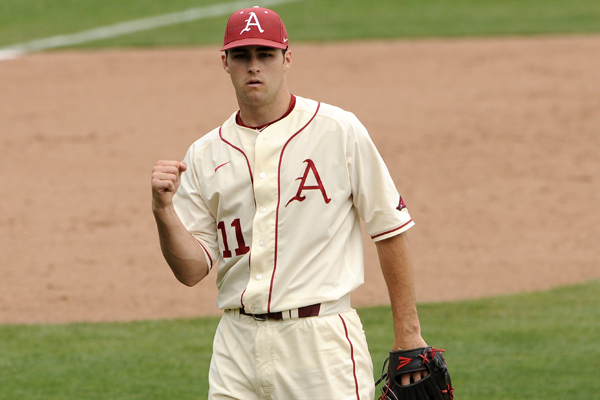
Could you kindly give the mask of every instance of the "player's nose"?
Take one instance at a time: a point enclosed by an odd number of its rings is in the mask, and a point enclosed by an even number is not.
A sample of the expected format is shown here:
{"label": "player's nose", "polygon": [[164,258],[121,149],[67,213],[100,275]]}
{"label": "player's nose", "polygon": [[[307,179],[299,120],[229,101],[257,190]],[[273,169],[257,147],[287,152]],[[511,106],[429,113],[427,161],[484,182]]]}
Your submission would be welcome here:
{"label": "player's nose", "polygon": [[248,68],[250,72],[254,72],[255,73],[260,71],[260,67],[258,57],[254,55],[250,58]]}

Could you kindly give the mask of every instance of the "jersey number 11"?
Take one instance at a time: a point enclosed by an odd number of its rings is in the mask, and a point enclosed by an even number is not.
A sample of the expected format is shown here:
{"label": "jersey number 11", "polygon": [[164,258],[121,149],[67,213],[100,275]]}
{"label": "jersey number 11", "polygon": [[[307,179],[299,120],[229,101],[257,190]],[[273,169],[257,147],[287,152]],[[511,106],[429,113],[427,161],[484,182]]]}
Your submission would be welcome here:
{"label": "jersey number 11", "polygon": [[[241,227],[241,222],[239,218],[237,218],[232,222],[231,226],[235,228],[236,237],[238,246],[235,250],[235,255],[238,256],[244,255],[250,251],[250,247],[246,246]],[[224,249],[222,253],[223,258],[232,258],[232,253],[229,247],[227,237],[226,229],[224,221],[220,221],[216,227],[221,231],[223,241]]]}

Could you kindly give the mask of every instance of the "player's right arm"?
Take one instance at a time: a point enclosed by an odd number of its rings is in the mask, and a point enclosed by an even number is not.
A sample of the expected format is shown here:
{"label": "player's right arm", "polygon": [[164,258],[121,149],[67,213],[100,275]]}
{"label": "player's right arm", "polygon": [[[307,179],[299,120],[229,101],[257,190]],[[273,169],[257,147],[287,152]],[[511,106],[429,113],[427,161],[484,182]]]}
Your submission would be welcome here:
{"label": "player's right arm", "polygon": [[205,277],[209,270],[203,251],[194,237],[186,229],[176,213],[173,204],[173,197],[179,186],[181,179],[181,175],[187,168],[186,163],[177,161],[158,161],[152,170],[152,209],[156,221],[162,253],[175,276],[180,282],[188,286],[193,286]]}

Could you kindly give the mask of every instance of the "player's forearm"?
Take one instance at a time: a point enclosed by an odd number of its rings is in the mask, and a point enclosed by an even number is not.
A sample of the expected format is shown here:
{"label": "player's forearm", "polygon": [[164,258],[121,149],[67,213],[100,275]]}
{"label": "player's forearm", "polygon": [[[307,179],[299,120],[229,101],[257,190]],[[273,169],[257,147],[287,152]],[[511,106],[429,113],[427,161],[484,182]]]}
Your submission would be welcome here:
{"label": "player's forearm", "polygon": [[393,237],[376,243],[383,275],[387,285],[390,298],[393,316],[395,337],[393,347],[407,349],[424,346],[425,344],[421,336],[420,325],[418,317],[414,287],[414,281],[413,268],[408,240],[405,233]]}
{"label": "player's forearm", "polygon": [[153,208],[153,211],[157,226],[161,249],[164,257],[177,279],[182,283],[188,286],[193,286],[205,277],[208,273],[208,268],[204,254],[201,248],[197,242],[189,233],[177,216],[172,206],[164,208]]}

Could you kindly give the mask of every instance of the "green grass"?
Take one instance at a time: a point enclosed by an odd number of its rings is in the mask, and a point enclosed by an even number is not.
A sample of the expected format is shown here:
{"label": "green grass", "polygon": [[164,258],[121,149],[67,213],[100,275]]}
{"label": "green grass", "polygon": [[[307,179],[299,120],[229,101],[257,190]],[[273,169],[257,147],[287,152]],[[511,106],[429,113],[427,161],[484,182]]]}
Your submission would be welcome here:
{"label": "green grass", "polygon": [[[446,349],[446,359],[449,363],[456,394],[463,400],[471,399],[560,400],[590,399],[597,398],[600,391],[600,381],[596,378],[600,367],[600,281],[592,281],[585,284],[560,288],[549,291],[498,297],[479,300],[420,305],[419,310],[424,338],[433,346]],[[386,352],[385,339],[391,332],[391,327],[374,329],[372,325],[388,316],[390,311],[381,307],[360,312],[365,323],[373,360],[381,359]]]}
{"label": "green grass", "polygon": [[[385,0],[375,1],[353,0],[305,0],[274,7],[285,21],[292,41],[328,41],[397,38],[548,34],[583,33],[600,32],[600,2],[596,0]],[[115,23],[189,9],[230,0],[130,0],[21,0],[17,1],[0,1],[0,47],[59,34],[66,34]],[[213,44],[221,42],[227,16],[222,16],[123,36],[112,39],[89,43],[80,47],[179,46]]]}
{"label": "green grass", "polygon": [[[593,399],[600,393],[600,381],[595,377],[600,369],[600,281],[592,281],[585,284],[560,288],[548,291],[449,303],[421,304],[419,310],[425,339],[434,346],[445,349],[457,395],[463,400],[525,399],[534,400]],[[218,321],[216,317],[199,319],[100,324],[32,325],[0,325],[0,399],[69,399],[203,399],[207,391],[207,373],[214,331]],[[392,339],[391,316],[388,306],[360,309],[375,366],[375,375],[379,374]]]}
{"label": "green grass", "polygon": [[218,321],[216,317],[189,320],[132,322],[128,323],[14,326],[8,325],[0,326],[0,399],[56,400],[93,399],[200,399],[206,391],[207,368],[212,348],[212,338]]}
{"label": "green grass", "polygon": [[[34,39],[48,37],[53,35],[74,33],[101,26],[169,13],[181,11],[188,9],[223,2],[219,0],[171,0],[167,1],[145,0],[50,0],[19,0],[17,1],[0,1],[0,45],[6,45],[23,42]],[[152,36],[158,36],[157,32],[153,32]]]}

